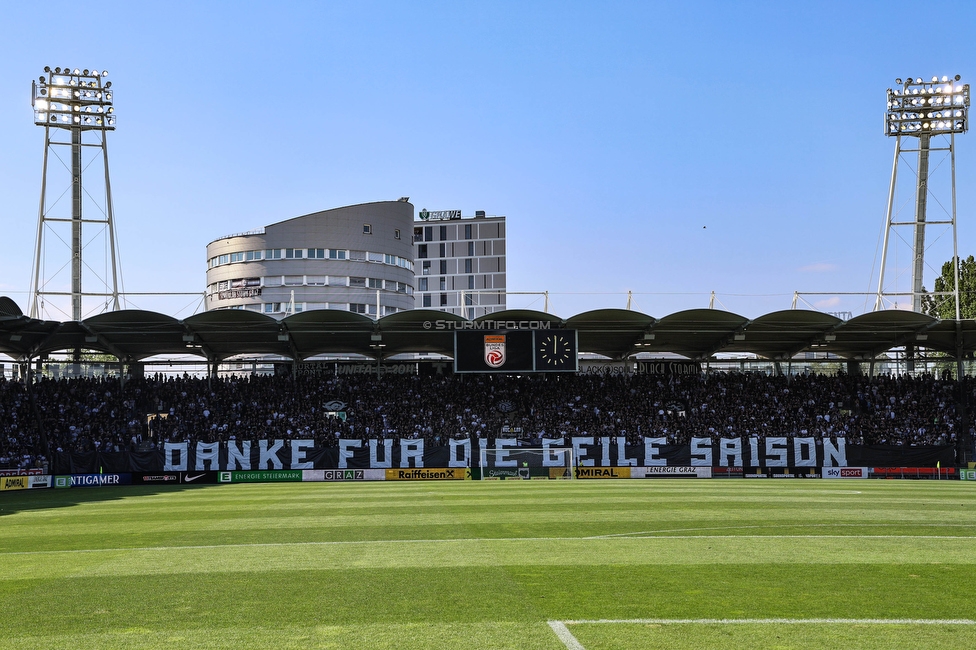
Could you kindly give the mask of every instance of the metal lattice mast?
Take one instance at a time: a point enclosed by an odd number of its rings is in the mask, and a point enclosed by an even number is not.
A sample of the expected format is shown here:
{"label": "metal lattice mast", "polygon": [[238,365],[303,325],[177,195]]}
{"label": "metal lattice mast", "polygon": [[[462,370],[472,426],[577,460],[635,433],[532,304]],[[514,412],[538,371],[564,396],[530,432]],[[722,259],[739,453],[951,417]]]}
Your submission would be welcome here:
{"label": "metal lattice mast", "polygon": [[[958,260],[955,203],[955,134],[968,131],[968,108],[970,104],[970,88],[968,84],[959,84],[961,76],[957,75],[951,80],[945,76],[925,81],[921,78],[895,79],[900,88],[888,89],[885,119],[885,135],[896,138],[895,151],[886,212],[886,223],[875,310],[884,309],[885,286],[884,281],[891,233],[894,227],[909,226],[913,227],[912,274],[912,311],[921,312],[922,307],[925,241],[925,227],[932,225],[950,225],[952,230],[954,262],[956,267],[955,302],[959,304]],[[929,159],[931,151],[948,151],[950,156],[952,209],[949,219],[932,221],[926,218],[929,190]],[[914,221],[894,221],[894,200],[899,160],[903,153],[917,153]],[[948,147],[932,147],[932,136],[948,136]],[[904,148],[906,142],[917,142],[917,148]]]}
{"label": "metal lattice mast", "polygon": [[[32,100],[35,124],[45,128],[45,142],[36,245],[32,278],[30,316],[41,319],[47,298],[51,296],[70,296],[71,319],[77,321],[84,319],[83,298],[88,297],[105,298],[105,309],[119,310],[118,261],[109,175],[106,133],[115,129],[116,119],[114,112],[112,82],[103,82],[108,73],[104,71],[44,67],[45,74],[32,84]],[[84,250],[93,240],[85,241],[86,225],[103,228],[106,236],[105,255],[111,258],[111,278],[100,278],[103,291],[85,291],[83,279],[95,271],[84,259]],[[98,201],[83,183],[83,172],[98,156],[93,157],[86,162],[85,151],[92,148],[100,151],[104,174],[104,205],[96,205],[95,214],[86,214],[86,206]],[[53,239],[63,241],[71,251],[69,261],[58,268],[50,278],[46,275],[47,262],[45,254],[49,231],[54,235]],[[70,173],[70,191],[49,196],[51,185],[49,174],[52,158],[60,162]],[[70,266],[70,291],[59,291],[51,285],[59,270]],[[59,216],[57,211],[61,198],[70,193],[70,216]],[[61,236],[56,230],[70,225],[70,237]],[[59,155],[60,147],[69,150],[67,161]]]}

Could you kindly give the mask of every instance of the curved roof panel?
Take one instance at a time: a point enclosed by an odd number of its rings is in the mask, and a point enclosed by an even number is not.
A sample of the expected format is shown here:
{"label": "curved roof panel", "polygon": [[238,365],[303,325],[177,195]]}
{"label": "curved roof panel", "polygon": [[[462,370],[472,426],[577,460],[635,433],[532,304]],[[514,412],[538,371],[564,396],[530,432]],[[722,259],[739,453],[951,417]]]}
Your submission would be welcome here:
{"label": "curved roof panel", "polygon": [[328,353],[349,353],[375,356],[375,351],[371,346],[371,335],[376,324],[369,317],[351,312],[331,309],[319,309],[300,313],[289,316],[281,321],[282,333],[293,344],[294,350],[284,353],[288,357],[303,359],[319,354]]}
{"label": "curved roof panel", "polygon": [[595,353],[614,359],[621,359],[643,350],[637,346],[644,344],[644,336],[655,322],[653,318],[640,312],[621,309],[601,309],[581,313],[566,320],[566,328],[577,329],[578,349],[582,352]]}
{"label": "curved roof panel", "polygon": [[99,350],[129,362],[160,354],[198,354],[216,362],[240,354],[272,354],[299,360],[318,354],[357,354],[381,359],[398,354],[427,352],[453,356],[454,331],[495,323],[543,322],[549,327],[576,329],[580,350],[619,360],[640,352],[672,353],[695,359],[706,359],[719,352],[750,352],[769,359],[787,359],[805,350],[826,351],[847,359],[864,360],[908,344],[954,354],[959,343],[964,354],[976,352],[976,320],[941,321],[919,313],[897,310],[868,313],[845,322],[823,313],[801,310],[777,311],[752,320],[721,310],[697,309],[678,312],[657,320],[639,312],[617,309],[594,310],[565,319],[533,310],[508,310],[471,321],[435,310],[413,310],[400,312],[375,321],[363,315],[337,310],[316,310],[296,314],[279,321],[263,314],[241,310],[217,310],[194,315],[182,321],[156,312],[132,310],[105,313],[79,322],[44,321],[24,316],[14,301],[0,296],[0,352],[25,360],[47,353],[77,349]]}
{"label": "curved roof panel", "polygon": [[672,352],[693,359],[706,359],[716,352],[721,351],[734,340],[734,336],[749,322],[746,318],[729,312],[711,309],[693,309],[679,312],[663,317],[654,324],[649,333],[652,338],[646,339],[640,351],[645,352]]}

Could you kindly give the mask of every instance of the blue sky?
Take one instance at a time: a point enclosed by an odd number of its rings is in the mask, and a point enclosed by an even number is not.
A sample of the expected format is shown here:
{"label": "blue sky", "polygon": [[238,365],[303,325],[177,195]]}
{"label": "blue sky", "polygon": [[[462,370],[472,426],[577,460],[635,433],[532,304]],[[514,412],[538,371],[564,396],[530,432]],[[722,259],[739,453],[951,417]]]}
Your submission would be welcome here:
{"label": "blue sky", "polygon": [[[873,292],[894,143],[881,132],[886,90],[896,77],[962,74],[965,83],[976,79],[976,46],[968,33],[976,22],[976,3],[944,2],[925,10],[946,18],[917,23],[917,2],[641,2],[627,3],[522,2],[440,3],[406,2],[195,2],[91,4],[51,1],[42,5],[0,0],[0,55],[7,81],[0,89],[0,221],[4,228],[0,291],[27,307],[41,173],[43,130],[33,125],[29,86],[46,65],[108,69],[116,91],[117,130],[109,135],[110,167],[126,290],[202,292],[205,284],[205,245],[215,238],[318,210],[409,195],[418,209],[482,210],[508,216],[508,280],[511,291],[550,291],[551,312],[565,316],[600,307],[624,307],[632,290],[635,308],[656,317],[706,304],[715,290],[719,306],[750,317],[791,306],[793,292]],[[976,134],[957,137],[957,179],[960,253],[975,254]],[[191,297],[134,299],[137,306],[185,317],[198,305]],[[864,311],[864,297],[809,295],[807,301],[829,311]],[[929,265],[938,268],[951,254],[951,236],[930,230]],[[888,276],[902,279],[888,288],[908,290],[908,254],[903,252]],[[543,308],[538,297],[512,297],[509,306]],[[910,200],[907,186],[897,194],[899,206]]]}

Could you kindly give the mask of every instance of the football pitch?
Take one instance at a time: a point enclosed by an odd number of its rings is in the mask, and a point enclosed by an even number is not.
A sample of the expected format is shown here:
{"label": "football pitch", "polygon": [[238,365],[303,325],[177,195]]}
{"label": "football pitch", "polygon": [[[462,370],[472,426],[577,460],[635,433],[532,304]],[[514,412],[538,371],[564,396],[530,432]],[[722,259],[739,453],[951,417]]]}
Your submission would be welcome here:
{"label": "football pitch", "polygon": [[176,488],[130,487],[0,492],[0,644],[13,648],[535,648],[552,650],[666,648],[939,648],[976,646],[976,484],[956,481],[664,480],[238,484]]}

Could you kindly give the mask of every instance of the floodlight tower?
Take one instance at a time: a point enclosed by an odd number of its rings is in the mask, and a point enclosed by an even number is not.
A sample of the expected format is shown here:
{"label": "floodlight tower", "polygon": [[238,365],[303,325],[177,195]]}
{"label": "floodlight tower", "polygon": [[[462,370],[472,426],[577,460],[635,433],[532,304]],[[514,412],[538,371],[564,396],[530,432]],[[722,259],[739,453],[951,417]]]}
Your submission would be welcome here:
{"label": "floodlight tower", "polygon": [[[116,121],[113,105],[112,82],[102,82],[109,72],[96,70],[44,67],[45,74],[32,84],[32,102],[35,124],[45,128],[45,143],[37,237],[32,281],[30,316],[41,319],[46,296],[71,296],[71,320],[79,321],[83,319],[82,297],[96,296],[111,300],[111,310],[119,309],[117,252],[108,164],[106,133],[115,129]],[[50,279],[44,275],[45,234],[48,229],[66,228],[65,224],[70,224],[70,252],[71,292],[49,290]],[[94,273],[94,267],[83,260],[83,251],[90,242],[83,239],[84,224],[100,224],[107,234],[106,257],[111,257],[111,284],[103,277],[104,292],[83,292],[82,281],[84,268]],[[55,216],[55,210],[63,195],[54,192],[54,200],[48,204],[49,157],[51,153],[70,171],[71,217]],[[82,172],[98,157],[100,151],[104,173],[104,206],[97,206],[94,215],[82,214],[86,196],[89,204],[98,200],[82,184]],[[70,164],[65,164],[55,147],[62,147],[70,152]],[[87,162],[83,154],[87,148],[97,150]]]}
{"label": "floodlight tower", "polygon": [[[891,230],[897,226],[909,226],[913,227],[912,307],[914,312],[921,312],[922,306],[925,239],[925,227],[929,225],[951,225],[955,274],[954,291],[956,320],[960,318],[958,253],[956,225],[955,156],[954,136],[968,131],[968,110],[970,103],[970,85],[960,83],[960,74],[951,79],[945,76],[925,81],[921,78],[896,79],[895,84],[902,87],[887,90],[887,108],[885,114],[885,134],[896,139],[894,158],[887,205],[886,224],[875,310],[883,309],[884,278]],[[929,190],[929,155],[931,151],[947,151],[951,162],[951,211],[949,220],[927,221],[926,212]],[[917,152],[917,158],[914,221],[893,221],[893,208],[898,166],[901,153]],[[948,136],[947,146],[932,147],[933,136]],[[903,148],[903,138],[917,138],[917,148]]]}

